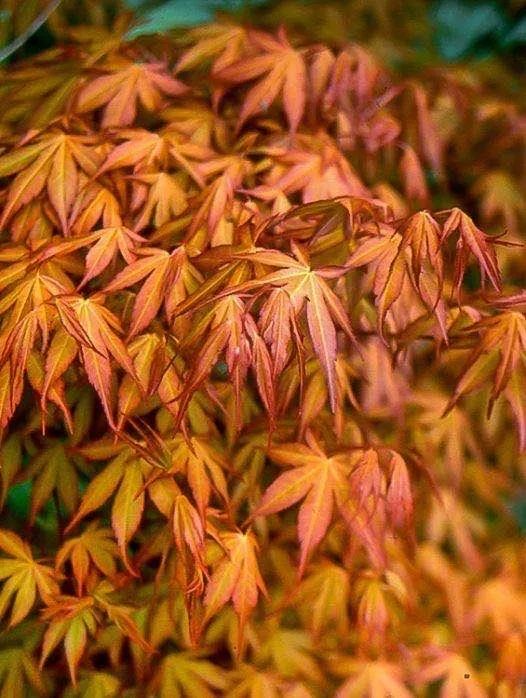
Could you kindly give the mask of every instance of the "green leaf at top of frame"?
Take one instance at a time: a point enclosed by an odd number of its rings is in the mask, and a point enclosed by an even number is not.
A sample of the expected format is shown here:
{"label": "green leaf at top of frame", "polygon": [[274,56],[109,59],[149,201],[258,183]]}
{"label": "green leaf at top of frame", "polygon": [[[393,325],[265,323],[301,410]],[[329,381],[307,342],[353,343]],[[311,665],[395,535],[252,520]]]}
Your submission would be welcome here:
{"label": "green leaf at top of frame", "polygon": [[217,10],[236,12],[248,6],[253,6],[262,4],[267,0],[168,0],[157,6],[152,7],[140,0],[125,0],[126,4],[135,11],[138,17],[138,23],[129,30],[126,37],[132,39],[142,36],[166,32],[179,27],[189,27],[212,21]]}
{"label": "green leaf at top of frame", "polygon": [[480,52],[482,45],[486,43],[499,43],[500,36],[508,28],[508,20],[503,10],[498,3],[492,0],[484,0],[475,2],[468,0],[438,0],[432,5],[431,20],[435,28],[437,48],[445,59],[455,61]]}

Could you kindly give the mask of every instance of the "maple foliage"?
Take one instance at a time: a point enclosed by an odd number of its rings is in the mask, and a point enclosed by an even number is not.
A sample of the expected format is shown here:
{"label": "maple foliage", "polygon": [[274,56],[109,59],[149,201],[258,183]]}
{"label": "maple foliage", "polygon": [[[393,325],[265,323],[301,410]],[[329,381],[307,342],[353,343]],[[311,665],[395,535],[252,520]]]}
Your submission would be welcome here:
{"label": "maple foliage", "polygon": [[[128,696],[427,696],[520,696],[526,681],[526,599],[522,585],[526,551],[508,505],[524,485],[526,438],[526,305],[524,249],[523,163],[517,155],[526,142],[525,113],[451,68],[405,78],[389,72],[368,48],[354,44],[335,48],[224,21],[161,42],[123,40],[125,20],[117,20],[114,33],[77,27],[65,47],[7,68],[1,91],[7,109],[0,116],[0,615],[0,695]],[[17,512],[13,503],[21,490],[27,493],[27,511]],[[35,88],[19,91],[30,78]]]}

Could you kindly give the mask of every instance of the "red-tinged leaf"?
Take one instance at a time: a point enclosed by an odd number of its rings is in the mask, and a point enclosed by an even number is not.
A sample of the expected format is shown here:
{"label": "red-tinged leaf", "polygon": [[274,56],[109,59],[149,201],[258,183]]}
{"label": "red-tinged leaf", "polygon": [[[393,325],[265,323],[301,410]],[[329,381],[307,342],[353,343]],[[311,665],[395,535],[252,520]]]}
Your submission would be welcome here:
{"label": "red-tinged leaf", "polygon": [[270,449],[269,454],[271,458],[285,464],[295,466],[294,470],[287,471],[278,477],[265,492],[260,503],[252,514],[251,519],[276,513],[293,505],[301,499],[306,497],[300,508],[298,523],[298,531],[301,547],[301,556],[299,574],[303,573],[310,554],[323,538],[330,523],[335,504],[344,501],[346,497],[348,467],[341,456],[327,457],[323,452],[311,449],[300,444],[291,444]]}
{"label": "red-tinged leaf", "polygon": [[289,345],[291,337],[291,318],[293,310],[288,294],[280,288],[272,291],[260,311],[259,322],[263,338],[269,346],[273,364],[272,373],[274,379],[279,376],[286,365],[289,353]]}
{"label": "red-tinged leaf", "polygon": [[310,489],[300,509],[298,517],[298,536],[301,547],[301,552],[298,571],[299,576],[303,575],[309,556],[324,537],[331,521],[333,510],[333,495],[335,484],[331,472],[327,469],[320,470],[316,481]]}
{"label": "red-tinged leaf", "polygon": [[405,195],[410,199],[415,200],[425,205],[429,198],[429,194],[422,165],[415,151],[409,146],[405,146],[403,152],[400,162],[400,169],[404,185]]}
{"label": "red-tinged leaf", "polygon": [[151,174],[134,177],[134,181],[141,182],[149,186],[146,203],[135,223],[135,230],[141,230],[152,223],[157,229],[175,219],[183,213],[187,207],[187,194],[182,182],[167,173],[162,172],[157,174]]}
{"label": "red-tinged leaf", "polygon": [[416,680],[417,684],[428,684],[442,679],[440,698],[447,698],[454,695],[460,698],[486,698],[488,694],[479,682],[475,672],[467,660],[463,658],[460,654],[437,648],[434,660],[417,673]]}
{"label": "red-tinged leaf", "polygon": [[240,633],[242,637],[244,627],[249,615],[257,603],[259,591],[266,594],[265,586],[260,574],[257,562],[257,544],[252,534],[248,533],[227,533],[222,538],[227,555],[214,572],[207,586],[204,599],[206,609],[205,622],[211,618],[231,599],[239,619]]}
{"label": "red-tinged leaf", "polygon": [[259,394],[271,421],[271,426],[274,424],[276,415],[276,405],[274,383],[273,368],[271,358],[268,350],[262,338],[255,334],[252,340],[253,368],[255,373]]}
{"label": "red-tinged leaf", "polygon": [[41,399],[42,405],[45,405],[48,392],[50,388],[65,372],[72,363],[77,355],[78,347],[74,337],[72,337],[63,329],[59,328],[54,335],[51,341],[48,353],[46,358],[44,383],[42,388]]}
{"label": "red-tinged leaf", "polygon": [[163,65],[159,63],[136,63],[122,60],[114,65],[108,66],[108,74],[102,76],[90,81],[78,94],[76,102],[76,110],[80,113],[90,112],[104,105],[104,114],[101,123],[102,127],[123,126],[131,124],[135,119],[138,100],[149,111],[155,111],[161,107],[163,94],[174,96],[182,95],[187,89],[182,83],[169,76],[166,72]]}
{"label": "red-tinged leaf", "polygon": [[64,232],[67,236],[69,230],[68,217],[78,191],[78,169],[92,176],[97,168],[98,156],[91,146],[93,139],[88,136],[71,136],[59,131],[51,131],[41,137],[39,143],[28,146],[28,158],[33,161],[15,177],[9,191],[9,196],[0,221],[2,226],[20,207],[37,197],[46,186],[49,199],[57,214]]}
{"label": "red-tinged leaf", "polygon": [[129,139],[116,146],[107,157],[97,174],[100,175],[111,170],[135,166],[139,164],[149,164],[166,158],[166,150],[167,144],[163,138],[156,133],[152,133],[142,129],[129,130],[122,131],[121,136]]}
{"label": "red-tinged leaf", "polygon": [[457,208],[453,208],[443,226],[442,239],[445,240],[458,230],[460,236],[457,246],[457,253],[463,260],[457,270],[455,282],[458,291],[465,271],[465,261],[462,255],[471,253],[477,259],[482,273],[486,276],[497,291],[501,291],[501,276],[494,248],[494,243],[492,239],[478,228],[469,216]]}
{"label": "red-tinged leaf", "polygon": [[72,682],[75,686],[78,666],[87,645],[88,633],[93,636],[98,626],[97,619],[93,609],[93,598],[87,597],[78,599],[74,598],[62,597],[59,603],[50,607],[44,611],[43,618],[52,622],[44,634],[40,664],[41,669],[51,653],[60,642],[64,642],[65,653]]}
{"label": "red-tinged leaf", "polygon": [[89,574],[95,567],[101,574],[111,578],[116,574],[117,568],[116,562],[119,552],[110,529],[97,527],[97,523],[89,525],[78,537],[67,539],[57,553],[55,560],[56,569],[61,570],[69,559],[71,564],[76,583],[78,595],[82,595]]}
{"label": "red-tinged leaf", "polygon": [[372,236],[365,239],[351,255],[347,263],[348,268],[358,268],[361,266],[367,265],[380,260],[384,255],[392,250],[393,246],[392,239],[386,235],[384,236]]}
{"label": "red-tinged leaf", "polygon": [[439,176],[443,174],[443,144],[429,107],[427,94],[423,88],[417,85],[413,85],[413,90],[415,101],[420,140],[420,145],[427,161]]}
{"label": "red-tinged leaf", "polygon": [[156,267],[143,284],[136,297],[132,313],[132,320],[129,331],[129,336],[133,337],[147,327],[155,316],[156,316],[163,301],[167,279],[172,260],[169,256],[159,261]]}
{"label": "red-tinged leaf", "polygon": [[387,490],[386,503],[388,513],[393,523],[396,528],[403,528],[410,532],[412,531],[413,515],[413,499],[411,489],[409,476],[405,462],[398,453],[392,451],[390,465],[391,469],[390,478],[390,482]]}
{"label": "red-tinged leaf", "polygon": [[0,368],[0,429],[4,429],[9,422],[22,396],[22,384],[19,383],[17,386],[13,386],[11,375],[10,365],[6,363]]}
{"label": "red-tinged leaf", "polygon": [[97,393],[101,401],[106,418],[111,428],[115,429],[116,425],[113,413],[112,376],[111,364],[107,356],[102,355],[88,347],[81,347],[81,355],[83,364],[89,381]]}
{"label": "red-tinged leaf", "polygon": [[448,410],[457,401],[460,396],[477,388],[493,375],[493,386],[490,406],[498,397],[505,388],[514,372],[518,367],[526,350],[526,319],[520,312],[510,310],[485,319],[468,328],[471,333],[477,332],[480,336],[458,381],[454,392],[448,405]]}
{"label": "red-tinged leaf", "polygon": [[389,269],[388,276],[380,294],[378,298],[378,317],[379,327],[382,333],[384,327],[387,313],[394,303],[400,296],[406,274],[405,259],[401,256],[396,256]]}
{"label": "red-tinged leaf", "polygon": [[336,698],[357,698],[363,696],[379,697],[389,696],[393,698],[411,698],[411,694],[404,684],[404,672],[397,664],[383,660],[369,661],[355,659],[351,660],[344,660],[343,665],[348,668],[347,672],[350,676],[335,694]]}
{"label": "red-tinged leaf", "polygon": [[215,364],[219,355],[224,349],[230,337],[230,333],[231,329],[226,322],[221,325],[216,326],[208,336],[197,355],[192,363],[192,367],[185,378],[184,388],[179,398],[179,409],[176,423],[179,424],[183,417],[189,401],[194,393],[208,376]]}
{"label": "red-tinged leaf", "polygon": [[235,60],[241,52],[246,42],[246,31],[244,27],[227,24],[219,23],[197,27],[189,32],[192,42],[179,59],[176,65],[176,73],[183,72],[191,69],[214,58],[215,60],[211,72],[216,72],[223,64],[227,65]]}
{"label": "red-tinged leaf", "polygon": [[291,47],[283,34],[278,41],[269,36],[264,49],[267,53],[262,53],[251,58],[245,58],[231,64],[215,73],[217,79],[226,84],[237,84],[264,76],[246,95],[239,117],[238,130],[251,117],[266,110],[283,90],[283,104],[291,131],[296,131],[305,108],[307,75],[303,56]]}
{"label": "red-tinged leaf", "polygon": [[335,369],[336,351],[336,332],[321,290],[314,280],[310,285],[309,296],[307,307],[307,318],[310,336],[316,353],[324,370],[327,382],[331,409],[334,413],[336,409],[336,373]]}
{"label": "red-tinged leaf", "polygon": [[82,280],[76,290],[79,290],[86,285],[89,281],[103,272],[112,262],[115,258],[118,251],[119,251],[127,263],[130,264],[135,260],[134,249],[145,240],[136,233],[123,226],[117,226],[115,227],[104,228],[94,232],[99,238],[96,244],[91,248],[86,256],[86,271]]}
{"label": "red-tinged leaf", "polygon": [[156,270],[161,262],[169,257],[168,253],[164,251],[151,248],[140,250],[145,255],[128,266],[124,269],[103,289],[103,293],[112,293],[129,287],[137,283]]}
{"label": "red-tinged leaf", "polygon": [[201,517],[185,496],[181,494],[176,497],[173,507],[173,528],[175,541],[179,551],[183,553],[187,546],[193,558],[193,562],[200,570],[204,570],[203,552],[204,554],[204,530]]}

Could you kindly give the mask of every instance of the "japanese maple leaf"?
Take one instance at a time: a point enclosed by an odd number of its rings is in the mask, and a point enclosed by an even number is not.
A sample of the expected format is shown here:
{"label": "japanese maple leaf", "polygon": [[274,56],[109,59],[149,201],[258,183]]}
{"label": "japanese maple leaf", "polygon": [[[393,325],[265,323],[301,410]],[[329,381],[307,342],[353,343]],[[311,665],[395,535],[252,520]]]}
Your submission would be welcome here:
{"label": "japanese maple leaf", "polygon": [[122,225],[118,226],[105,228],[94,231],[92,235],[98,235],[99,239],[89,250],[86,256],[85,263],[85,273],[80,283],[77,288],[78,291],[92,279],[102,273],[115,259],[119,251],[125,261],[130,264],[136,260],[135,249],[140,244],[145,242],[144,238],[128,228]]}
{"label": "japanese maple leaf", "polygon": [[157,397],[175,417],[179,410],[178,399],[183,389],[181,360],[175,353],[157,334],[150,333],[140,335],[132,340],[128,346],[129,353],[133,360],[137,380],[127,374],[123,376],[118,392],[118,413],[117,430],[120,432],[127,421],[143,403],[144,397]]}
{"label": "japanese maple leaf", "polygon": [[10,176],[16,174],[9,187],[7,200],[0,221],[2,228],[20,207],[36,198],[45,188],[48,197],[58,217],[64,233],[68,235],[69,227],[68,217],[79,190],[79,170],[92,177],[100,164],[100,154],[93,146],[96,142],[95,136],[70,135],[58,129],[52,129],[19,148],[0,157],[0,177]]}
{"label": "japanese maple leaf", "polygon": [[293,443],[272,447],[269,451],[269,457],[277,463],[294,467],[278,477],[265,492],[259,504],[251,515],[251,519],[276,513],[293,505],[303,499],[298,518],[298,534],[301,550],[298,576],[302,575],[311,554],[324,537],[331,521],[335,505],[340,505],[344,502],[349,491],[348,481],[349,467],[348,459],[342,453],[327,457],[309,431],[306,435],[307,444]]}
{"label": "japanese maple leaf", "polygon": [[454,696],[461,698],[484,698],[488,695],[479,682],[473,669],[465,658],[454,652],[439,648],[432,654],[436,655],[430,663],[419,671],[415,677],[417,684],[428,684],[442,679],[439,695],[440,698],[447,698]]}
{"label": "japanese maple leaf", "polygon": [[63,444],[54,442],[50,440],[47,447],[38,453],[31,461],[28,468],[25,472],[25,476],[32,481],[31,502],[29,519],[32,526],[34,524],[36,516],[42,508],[50,499],[54,493],[63,508],[68,514],[72,514],[78,505],[79,496],[78,479],[75,460],[72,454],[68,453]]}
{"label": "japanese maple leaf", "polygon": [[346,681],[339,688],[336,693],[336,698],[360,698],[364,696],[379,697],[390,696],[394,698],[411,698],[411,694],[404,684],[404,673],[402,668],[396,664],[382,659],[371,661],[356,659],[348,659],[344,658],[340,661],[335,660],[334,665],[338,675],[349,675]]}
{"label": "japanese maple leaf", "polygon": [[[64,330],[77,343],[88,378],[100,397],[105,413],[110,425],[115,426],[112,407],[111,380],[112,375],[111,356],[125,372],[136,378],[133,363],[122,340],[119,335],[122,331],[118,318],[103,305],[92,299],[84,298],[74,294],[54,298],[54,303]],[[57,353],[61,354],[61,347],[57,345]]]}
{"label": "japanese maple leaf", "polygon": [[314,649],[312,639],[305,631],[294,629],[280,628],[271,628],[269,638],[258,648],[257,663],[270,661],[280,675],[286,678],[303,678],[319,685],[323,683],[323,676],[317,663],[312,655]]}
{"label": "japanese maple leaf", "polygon": [[429,538],[436,543],[441,543],[448,538],[453,544],[461,559],[473,570],[478,571],[483,568],[484,560],[474,540],[475,536],[484,534],[486,527],[486,523],[483,518],[465,503],[459,499],[455,492],[448,488],[440,488],[439,493],[440,498],[433,499],[431,510],[428,515],[426,526]]}
{"label": "japanese maple leaf", "polygon": [[238,59],[247,46],[247,32],[244,27],[225,23],[216,23],[192,29],[188,32],[186,38],[191,46],[183,52],[176,65],[174,72],[178,73],[187,71],[205,62],[212,61],[212,72],[216,72]]}
{"label": "japanese maple leaf", "polygon": [[302,200],[305,203],[346,196],[368,196],[368,191],[348,161],[337,147],[335,142],[326,134],[320,133],[315,136],[299,134],[296,138],[296,148],[272,146],[261,149],[274,159],[275,165],[266,176],[264,184],[249,190],[251,194],[266,200],[277,197],[278,192],[288,196],[301,190]]}
{"label": "japanese maple leaf", "polygon": [[59,597],[58,602],[47,608],[43,613],[43,619],[49,622],[49,626],[44,634],[40,664],[41,669],[51,653],[60,642],[64,642],[66,658],[71,678],[75,686],[78,666],[86,648],[89,635],[93,636],[98,628],[100,620],[96,613],[94,606],[94,601],[90,596],[78,598],[70,597]]}
{"label": "japanese maple leaf", "polygon": [[387,312],[400,297],[404,285],[409,280],[423,303],[436,316],[443,338],[447,342],[446,315],[446,306],[441,296],[443,284],[443,262],[440,247],[440,227],[427,212],[421,212],[412,216],[400,225],[398,230],[391,230],[386,226],[380,230],[380,235],[364,237],[347,262],[350,269],[370,264],[374,271],[373,290],[376,296],[379,315],[379,324],[382,332]]}
{"label": "japanese maple leaf", "polygon": [[27,616],[33,607],[38,595],[45,603],[49,603],[59,593],[59,589],[54,571],[34,559],[28,544],[11,531],[0,530],[0,548],[8,557],[0,559],[0,579],[4,582],[0,595],[0,617],[3,617],[11,605],[10,627],[17,624]]}
{"label": "japanese maple leaf", "polygon": [[519,229],[519,217],[523,216],[526,211],[526,206],[522,196],[520,188],[511,175],[505,171],[493,170],[478,179],[473,187],[473,192],[480,201],[480,211],[485,221],[490,221],[496,218],[502,220],[509,231],[516,234]]}
{"label": "japanese maple leaf", "polygon": [[78,236],[86,235],[96,228],[101,226],[105,228],[117,227],[122,225],[120,205],[112,191],[93,180],[84,181],[81,177],[81,185],[80,190],[71,210],[70,219],[70,227],[73,235]]}
{"label": "japanese maple leaf", "polygon": [[68,538],[57,552],[55,563],[57,570],[61,571],[69,560],[75,580],[78,595],[82,596],[89,575],[94,569],[110,579],[116,574],[117,568],[116,562],[119,552],[111,530],[107,528],[100,527],[97,522],[91,522],[78,537]]}
{"label": "japanese maple leaf", "polygon": [[67,528],[68,532],[81,520],[87,515],[100,507],[115,493],[112,509],[111,522],[122,559],[131,574],[136,575],[128,559],[127,546],[130,540],[138,529],[141,522],[145,503],[144,484],[150,473],[151,466],[126,449],[109,462],[90,482],[85,492],[77,511],[69,523]]}
{"label": "japanese maple leaf", "polygon": [[227,468],[227,462],[217,443],[195,436],[189,441],[178,434],[171,444],[173,467],[166,472],[171,473],[184,472],[196,503],[202,521],[204,522],[206,508],[208,504],[213,490],[217,492],[225,502],[228,501],[228,492],[224,472]]}
{"label": "japanese maple leaf", "polygon": [[526,317],[516,310],[507,310],[494,316],[485,318],[465,329],[468,334],[479,334],[479,340],[470,354],[447,407],[449,410],[461,396],[472,391],[491,379],[493,383],[488,410],[490,411],[495,401],[503,391],[514,412],[518,428],[521,449],[526,448],[526,424],[524,410],[524,392],[521,387],[521,380],[525,375],[526,329]]}
{"label": "japanese maple leaf", "polygon": [[164,64],[151,62],[134,62],[121,58],[114,58],[103,67],[105,74],[92,80],[80,90],[76,98],[75,108],[78,113],[87,113],[104,106],[101,127],[124,126],[132,124],[135,119],[138,101],[148,111],[153,112],[159,109],[163,102],[163,95],[179,96],[188,90],[184,84],[169,75]]}
{"label": "japanese maple leaf", "polygon": [[470,217],[458,208],[453,208],[443,225],[441,237],[441,244],[457,231],[458,235],[455,265],[455,287],[458,295],[470,256],[474,256],[478,262],[483,278],[487,277],[494,288],[499,292],[502,286],[500,270],[494,247],[495,241],[478,228]]}
{"label": "japanese maple leaf", "polygon": [[[295,258],[275,250],[253,249],[255,251],[235,253],[236,258],[273,267],[278,267],[278,271],[268,273],[256,279],[228,287],[215,297],[217,299],[222,297],[262,288],[281,287],[287,294],[289,299],[284,299],[285,304],[291,306],[284,311],[291,324],[291,330],[284,330],[278,344],[272,334],[266,334],[274,345],[273,352],[278,352],[282,358],[288,337],[293,334],[298,351],[303,354],[296,320],[306,304],[307,323],[314,351],[322,366],[326,377],[332,412],[336,410],[337,393],[336,382],[336,323],[355,344],[355,340],[349,319],[341,301],[323,277],[332,278],[341,272],[326,268],[312,269],[306,254],[298,245],[293,244]],[[182,306],[184,313],[193,305],[191,297],[188,303]],[[195,294],[197,304],[202,298]]]}
{"label": "japanese maple leaf", "polygon": [[264,75],[255,86],[251,87],[244,99],[239,116],[238,131],[248,119],[258,113],[265,112],[282,91],[283,104],[291,131],[296,131],[305,109],[307,86],[307,75],[303,54],[292,47],[283,30],[275,38],[263,32],[251,31],[249,37],[252,46],[262,51],[254,56],[245,57],[217,70],[213,75],[217,80],[227,85],[235,85],[253,80]]}
{"label": "japanese maple leaf", "polygon": [[204,589],[203,579],[205,575],[204,551],[205,531],[202,518],[197,511],[183,494],[179,494],[175,498],[173,509],[172,524],[174,537],[177,548],[184,562],[186,569],[186,578],[189,582],[185,590],[188,593],[194,590],[201,594]]}
{"label": "japanese maple leaf", "polygon": [[130,263],[109,282],[102,291],[106,293],[113,293],[142,282],[142,286],[136,295],[132,311],[129,336],[134,336],[147,327],[156,315],[164,302],[169,318],[173,318],[173,311],[180,301],[185,297],[187,285],[191,283],[191,279],[200,280],[201,276],[190,263],[184,246],[178,246],[170,253],[162,249],[150,247],[144,247],[137,251],[137,259]]}
{"label": "japanese maple leaf", "polygon": [[400,160],[400,172],[407,198],[418,202],[425,205],[429,200],[429,193],[422,164],[415,150],[411,146],[405,145],[402,156]]}
{"label": "japanese maple leaf", "polygon": [[135,230],[141,230],[151,224],[158,228],[176,218],[187,209],[187,192],[181,180],[164,172],[153,174],[135,175],[132,180],[136,188],[134,193],[133,210],[140,211],[134,226]]}
{"label": "japanese maple leaf", "polygon": [[350,594],[350,584],[348,571],[339,566],[325,561],[316,566],[312,565],[312,569],[302,582],[293,598],[295,604],[298,604],[307,623],[315,638],[320,637],[323,631],[327,631],[334,624],[342,636],[348,631],[349,621],[347,608]]}
{"label": "japanese maple leaf", "polygon": [[194,163],[213,160],[216,153],[210,148],[194,142],[185,134],[181,135],[171,125],[158,133],[148,131],[144,129],[126,129],[121,131],[118,136],[121,141],[109,154],[98,171],[98,175],[123,168],[133,168],[134,174],[168,174],[165,170],[175,166],[188,173],[200,188],[204,185],[204,180]]}
{"label": "japanese maple leaf", "polygon": [[239,649],[241,653],[243,644],[242,640],[244,627],[249,615],[257,604],[259,591],[266,595],[266,587],[260,574],[257,559],[258,546],[254,537],[250,531],[246,533],[236,532],[223,534],[221,538],[226,554],[213,573],[208,583],[205,594],[204,601],[206,609],[204,621],[208,622],[230,599],[239,618],[239,627],[241,639]]}
{"label": "japanese maple leaf", "polygon": [[526,594],[514,580],[504,576],[490,579],[482,584],[476,591],[473,606],[473,615],[476,623],[480,624],[486,620],[490,621],[495,633],[499,638],[510,634],[515,631],[526,632],[526,618],[524,612],[526,605]]}
{"label": "japanese maple leaf", "polygon": [[216,245],[215,237],[220,223],[226,219],[231,212],[235,192],[242,187],[243,182],[252,169],[252,162],[240,155],[235,154],[213,159],[206,162],[197,164],[196,169],[200,176],[206,179],[212,177],[213,179],[203,191],[200,198],[202,202],[193,218],[190,228],[190,232],[197,231],[206,220],[208,236]]}
{"label": "japanese maple leaf", "polygon": [[203,698],[211,698],[227,690],[228,684],[226,672],[216,664],[204,658],[198,654],[193,654],[189,652],[181,652],[179,653],[170,653],[163,657],[155,676],[151,683],[151,687],[159,697],[179,696],[183,698],[193,698],[199,696]]}
{"label": "japanese maple leaf", "polygon": [[22,647],[12,646],[8,646],[0,651],[0,689],[5,696],[22,696],[29,691],[33,690],[38,694],[44,695],[47,689],[44,679],[30,651]]}

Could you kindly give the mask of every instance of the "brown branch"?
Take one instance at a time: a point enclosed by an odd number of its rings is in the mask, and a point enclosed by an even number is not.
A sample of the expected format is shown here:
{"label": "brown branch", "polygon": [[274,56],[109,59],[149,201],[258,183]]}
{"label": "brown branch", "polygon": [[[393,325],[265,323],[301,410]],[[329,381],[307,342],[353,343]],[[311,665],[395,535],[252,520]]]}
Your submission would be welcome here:
{"label": "brown branch", "polygon": [[46,7],[33,21],[26,30],[13,40],[7,46],[0,50],[0,63],[7,59],[9,56],[22,47],[25,42],[41,27],[60,4],[63,0],[52,0]]}

